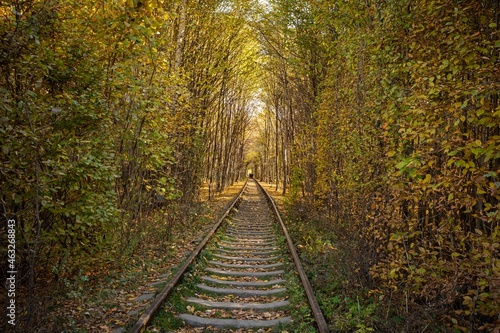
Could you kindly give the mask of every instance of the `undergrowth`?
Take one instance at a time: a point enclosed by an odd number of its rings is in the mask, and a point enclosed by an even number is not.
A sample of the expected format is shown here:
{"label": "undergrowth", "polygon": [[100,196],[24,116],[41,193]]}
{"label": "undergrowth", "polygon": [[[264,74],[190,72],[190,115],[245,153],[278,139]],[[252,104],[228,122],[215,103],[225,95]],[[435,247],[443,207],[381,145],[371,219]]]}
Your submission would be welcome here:
{"label": "undergrowth", "polygon": [[296,246],[320,306],[331,330],[337,332],[371,332],[375,331],[373,322],[375,305],[372,298],[367,297],[367,289],[358,284],[352,279],[355,272],[351,272],[352,265],[346,261],[346,254],[338,250],[338,243],[332,234],[323,232],[325,230],[312,221],[303,220],[289,211],[287,215],[287,226]]}
{"label": "undergrowth", "polygon": [[431,311],[423,306],[409,305],[405,300],[384,298],[378,289],[376,283],[369,274],[370,264],[370,259],[355,236],[346,232],[342,228],[330,225],[320,216],[306,209],[306,205],[296,204],[292,205],[285,200],[286,211],[285,222],[300,256],[330,330],[340,333],[388,332],[392,333],[433,332],[446,332],[444,328],[437,323]]}
{"label": "undergrowth", "polygon": [[[286,283],[286,287],[289,297],[288,299],[290,303],[290,314],[294,322],[284,327],[286,332],[307,333],[313,333],[317,332],[315,325],[315,321],[304,290],[299,277],[295,269],[291,256],[289,256],[289,260],[287,263],[287,273],[285,277]],[[288,247],[285,236],[282,234],[281,230],[275,230],[278,235],[276,242],[283,249]],[[287,253],[283,253],[282,255],[289,255],[288,250]],[[277,226],[276,224],[276,229],[281,229]]]}

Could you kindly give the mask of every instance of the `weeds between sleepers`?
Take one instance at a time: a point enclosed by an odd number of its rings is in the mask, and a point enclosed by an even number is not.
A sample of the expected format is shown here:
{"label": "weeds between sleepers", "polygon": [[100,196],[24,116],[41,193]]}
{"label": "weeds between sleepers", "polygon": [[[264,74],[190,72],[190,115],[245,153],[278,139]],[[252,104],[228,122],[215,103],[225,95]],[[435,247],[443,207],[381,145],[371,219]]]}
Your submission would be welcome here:
{"label": "weeds between sleepers", "polygon": [[[187,311],[194,314],[201,314],[207,310],[213,318],[224,318],[232,310],[214,309],[202,305],[189,303],[185,301],[188,297],[197,296],[195,288],[200,279],[200,273],[208,262],[212,257],[211,250],[215,249],[218,240],[228,239],[222,232],[215,235],[213,239],[208,243],[206,248],[197,259],[197,266],[191,265],[188,273],[183,279],[183,283],[176,288],[167,300],[155,319],[154,318],[148,332],[155,332],[159,330],[164,330],[169,331],[182,329],[183,325],[181,321],[177,319],[176,313],[181,313]],[[277,295],[273,300],[280,300],[289,299],[291,304],[285,311],[294,317],[294,322],[287,325],[280,325],[273,329],[265,329],[266,332],[280,332],[284,331],[293,332],[304,332],[308,333],[317,332],[315,326],[314,318],[312,317],[308,302],[292,261],[284,252],[286,251],[286,238],[277,236],[277,247],[282,249],[279,253],[290,259],[285,264],[285,272],[287,292],[284,298]],[[203,298],[209,299],[218,295],[203,291]],[[235,301],[245,301],[236,297],[231,298],[231,295],[227,295],[228,300]],[[223,332],[228,330],[216,329],[212,330],[218,332]],[[276,231],[280,230],[278,226],[275,226]],[[256,297],[251,299],[254,301],[259,298]],[[203,331],[213,331],[208,328]],[[265,277],[261,277],[258,279],[265,279]]]}

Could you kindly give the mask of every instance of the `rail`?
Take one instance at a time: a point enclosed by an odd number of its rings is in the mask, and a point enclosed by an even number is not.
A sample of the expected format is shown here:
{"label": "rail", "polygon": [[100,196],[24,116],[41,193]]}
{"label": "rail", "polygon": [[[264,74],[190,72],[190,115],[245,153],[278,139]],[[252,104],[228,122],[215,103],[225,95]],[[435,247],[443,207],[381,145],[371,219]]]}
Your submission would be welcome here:
{"label": "rail", "polygon": [[270,204],[271,205],[276,217],[285,236],[286,237],[288,246],[293,258],[295,265],[300,277],[302,283],[306,292],[307,297],[320,333],[330,333],[326,322],[318,303],[313,290],[302,265],[300,258],[296,250],[292,240],[282,219],[280,215],[276,205],[272,198],[269,194],[259,182],[254,179],[255,182],[262,191]]}
{"label": "rail", "polygon": [[186,271],[206,245],[209,240],[232,210],[241,197],[249,182],[246,182],[238,194],[233,200],[229,207],[219,219],[214,226],[201,242],[186,260],[176,273],[158,295],[134,325],[128,332],[131,333],[141,333],[145,331],[147,325],[159,309],[161,305],[171,293]]}

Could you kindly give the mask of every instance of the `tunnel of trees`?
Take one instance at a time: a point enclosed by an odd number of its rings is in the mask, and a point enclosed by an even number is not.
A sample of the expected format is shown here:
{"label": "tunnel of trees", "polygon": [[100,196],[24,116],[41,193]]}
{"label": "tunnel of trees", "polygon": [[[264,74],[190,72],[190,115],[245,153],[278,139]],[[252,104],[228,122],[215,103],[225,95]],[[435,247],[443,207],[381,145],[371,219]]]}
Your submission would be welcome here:
{"label": "tunnel of trees", "polygon": [[[292,225],[318,226],[348,254],[354,278],[362,282],[366,297],[379,309],[373,316],[381,317],[388,332],[402,321],[416,320],[409,332],[423,332],[428,328],[452,332],[498,331],[500,307],[500,139],[499,0],[268,0],[121,0],[117,1],[63,0],[10,0],[0,3],[0,171],[2,282],[7,278],[8,220],[16,220],[16,258],[18,286],[26,296],[26,311],[18,314],[28,327],[35,327],[33,312],[45,311],[36,301],[38,287],[44,282],[75,276],[83,268],[100,266],[117,257],[127,261],[147,243],[163,246],[181,235],[173,232],[175,225],[189,226],[202,186],[207,186],[209,199],[249,173],[283,194]],[[323,303],[335,303],[333,293]]]}

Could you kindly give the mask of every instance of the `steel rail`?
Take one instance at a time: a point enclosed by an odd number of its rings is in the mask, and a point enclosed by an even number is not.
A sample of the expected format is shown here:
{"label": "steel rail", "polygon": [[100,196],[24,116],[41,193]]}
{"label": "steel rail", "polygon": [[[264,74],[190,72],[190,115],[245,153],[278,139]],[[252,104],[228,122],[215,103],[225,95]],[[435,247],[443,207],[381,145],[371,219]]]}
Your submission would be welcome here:
{"label": "steel rail", "polygon": [[259,182],[254,179],[255,182],[264,194],[266,198],[272,207],[276,217],[285,236],[286,237],[288,246],[291,253],[297,270],[304,288],[315,319],[317,325],[320,333],[329,333],[328,327],[320,307],[314,294],[314,292],[308,279],[303,267],[299,256],[296,250],[292,240],[282,219],[280,215],[276,205],[272,198],[269,194],[262,186]]}
{"label": "steel rail", "polygon": [[127,333],[141,333],[145,331],[146,327],[149,322],[159,309],[162,304],[171,293],[186,271],[206,245],[209,240],[218,229],[224,220],[229,214],[241,197],[248,184],[247,180],[238,194],[233,200],[229,207],[219,219],[214,226],[186,260],[176,273],[169,281],[160,293],[156,297],[154,300],[134,325]]}

